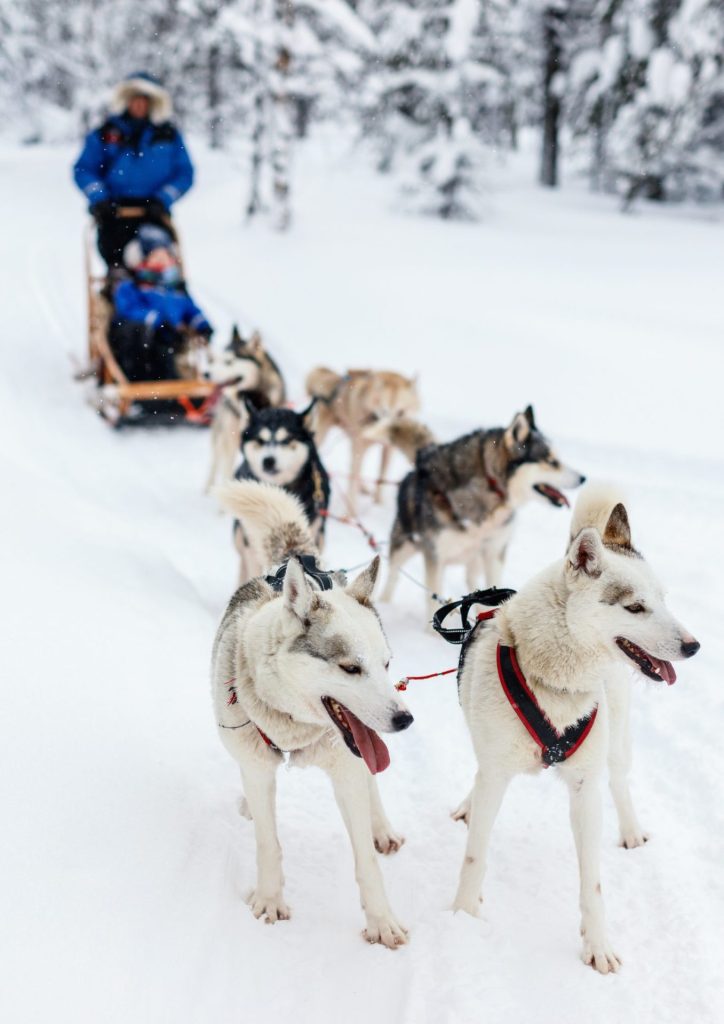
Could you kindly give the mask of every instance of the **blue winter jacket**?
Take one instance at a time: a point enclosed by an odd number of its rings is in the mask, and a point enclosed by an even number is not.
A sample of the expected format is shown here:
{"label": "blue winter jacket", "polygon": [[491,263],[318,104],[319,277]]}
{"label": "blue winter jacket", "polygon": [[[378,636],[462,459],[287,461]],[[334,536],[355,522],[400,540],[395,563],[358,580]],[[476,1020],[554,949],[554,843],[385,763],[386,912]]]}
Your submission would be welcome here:
{"label": "blue winter jacket", "polygon": [[83,150],[74,166],[74,179],[79,188],[85,193],[91,207],[100,201],[124,198],[159,200],[167,209],[190,188],[193,182],[194,171],[181,135],[174,125],[169,122],[154,124],[149,121],[138,121],[126,114],[112,117],[101,126],[87,135]]}
{"label": "blue winter jacket", "polygon": [[117,320],[142,323],[151,328],[166,326],[174,328],[185,325],[196,331],[203,331],[211,328],[204,314],[185,291],[160,287],[141,287],[133,281],[124,281],[117,288],[114,299]]}

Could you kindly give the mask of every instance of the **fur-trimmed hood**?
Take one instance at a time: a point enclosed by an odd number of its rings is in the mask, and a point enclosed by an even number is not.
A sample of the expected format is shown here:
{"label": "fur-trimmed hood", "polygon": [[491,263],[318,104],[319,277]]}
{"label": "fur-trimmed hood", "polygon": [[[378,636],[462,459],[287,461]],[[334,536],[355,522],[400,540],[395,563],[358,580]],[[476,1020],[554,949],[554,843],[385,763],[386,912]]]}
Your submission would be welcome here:
{"label": "fur-trimmed hood", "polygon": [[110,108],[113,113],[124,113],[132,96],[140,93],[148,97],[150,102],[149,117],[152,123],[157,124],[163,123],[171,118],[173,111],[170,95],[157,79],[145,72],[135,72],[116,85],[111,95]]}

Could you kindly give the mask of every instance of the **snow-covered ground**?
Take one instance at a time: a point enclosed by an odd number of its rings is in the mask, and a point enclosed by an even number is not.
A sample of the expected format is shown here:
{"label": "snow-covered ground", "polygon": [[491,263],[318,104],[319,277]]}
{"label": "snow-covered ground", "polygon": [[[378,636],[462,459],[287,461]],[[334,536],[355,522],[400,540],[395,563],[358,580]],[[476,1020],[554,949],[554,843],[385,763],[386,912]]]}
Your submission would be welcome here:
{"label": "snow-covered ground", "polygon": [[[635,852],[618,849],[613,808],[607,800],[602,872],[611,932],[626,964],[618,977],[598,977],[578,961],[577,871],[564,790],[551,773],[513,785],[495,828],[481,920],[449,914],[464,844],[464,829],[447,817],[470,783],[474,763],[451,681],[430,680],[408,691],[416,725],[391,741],[392,767],[380,780],[390,816],[408,842],[383,868],[392,904],[412,932],[409,946],[395,953],[365,944],[349,846],[326,779],[317,771],[281,771],[279,816],[292,921],[268,928],[253,919],[243,900],[255,877],[252,826],[237,815],[238,775],[214,734],[207,680],[211,639],[236,577],[228,524],[201,495],[209,437],[193,430],[114,433],[92,415],[71,377],[70,353],[83,356],[84,301],[79,237],[83,206],[69,181],[70,150],[1,149],[3,340],[2,408],[4,726],[0,754],[3,806],[0,1017],[11,1024],[229,1024],[263,1019],[428,1024],[570,1019],[610,1023],[722,1020],[722,804],[722,513],[722,223],[710,214],[646,208],[622,217],[608,201],[570,189],[554,195],[531,188],[515,166],[492,176],[488,219],[480,225],[447,225],[392,215],[385,183],[329,151],[308,152],[298,168],[296,228],[288,238],[240,225],[241,176],[223,156],[201,154],[197,189],[179,208],[193,290],[225,336],[233,318],[262,328],[299,398],[304,371],[313,364],[389,366],[419,372],[426,418],[442,437],[507,420],[530,401],[565,459],[589,475],[619,481],[630,496],[635,538],[669,587],[671,605],[703,643],[672,690],[634,680],[635,794],[651,842]],[[381,607],[400,675],[453,665],[455,651],[422,631],[422,593],[404,581],[395,607]],[[569,514],[533,505],[522,513],[505,583],[515,586],[563,551]],[[327,561],[333,566],[359,564],[368,553],[360,534],[332,523]],[[392,493],[384,510],[363,507],[363,517],[382,538],[392,517]],[[324,454],[333,470],[346,469],[345,443],[332,439]],[[463,581],[452,575],[445,590],[459,592]]]}

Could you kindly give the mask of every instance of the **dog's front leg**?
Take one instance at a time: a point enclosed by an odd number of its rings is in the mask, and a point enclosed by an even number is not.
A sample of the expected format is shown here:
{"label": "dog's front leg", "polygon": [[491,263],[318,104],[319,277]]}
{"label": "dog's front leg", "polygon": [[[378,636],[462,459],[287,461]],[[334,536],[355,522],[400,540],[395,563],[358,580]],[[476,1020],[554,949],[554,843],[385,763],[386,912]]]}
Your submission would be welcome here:
{"label": "dog's front leg", "polygon": [[398,851],[405,842],[405,838],[394,830],[387,817],[382,802],[377,782],[374,776],[369,775],[368,779],[373,840],[376,849],[383,854],[390,854]]}
{"label": "dog's front leg", "polygon": [[453,911],[462,910],[474,916],[478,914],[487,857],[487,850],[492,829],[510,779],[509,775],[493,771],[479,771],[476,776],[471,796],[468,820],[468,836],[465,856],[461,871],[458,888],[453,907]]}
{"label": "dog's front leg", "polygon": [[352,515],[357,515],[358,501],[361,486],[361,476],[363,460],[366,449],[366,445],[362,443],[356,438],[352,436],[351,445],[351,461],[349,494],[348,498],[349,510]]}
{"label": "dog's front leg", "polygon": [[393,949],[407,942],[407,930],[397,921],[388,903],[373,841],[370,793],[366,767],[362,763],[352,759],[346,751],[340,751],[340,756],[327,768],[333,784],[336,799],[349,835],[353,850],[356,876],[367,924],[364,936],[370,943],[381,943]]}
{"label": "dog's front leg", "polygon": [[571,823],[579,862],[580,882],[581,933],[583,938],[582,960],[604,974],[618,970],[621,960],[613,951],[607,938],[600,880],[600,856],[602,821],[602,808],[598,773],[588,775],[569,770],[562,772],[569,787]]}
{"label": "dog's front leg", "polygon": [[277,832],[276,811],[276,773],[279,756],[265,750],[262,754],[263,761],[249,760],[240,765],[243,785],[249,810],[254,823],[257,859],[257,883],[248,900],[254,916],[258,918],[263,916],[269,924],[290,918],[290,911],[283,898],[282,854]]}
{"label": "dog's front leg", "polygon": [[621,843],[625,848],[630,849],[643,845],[648,838],[639,824],[632,800],[629,783],[629,775],[631,764],[630,708],[631,690],[629,680],[624,670],[616,668],[607,679],[606,693],[609,716],[609,750],[608,759],[610,787],[618,815]]}

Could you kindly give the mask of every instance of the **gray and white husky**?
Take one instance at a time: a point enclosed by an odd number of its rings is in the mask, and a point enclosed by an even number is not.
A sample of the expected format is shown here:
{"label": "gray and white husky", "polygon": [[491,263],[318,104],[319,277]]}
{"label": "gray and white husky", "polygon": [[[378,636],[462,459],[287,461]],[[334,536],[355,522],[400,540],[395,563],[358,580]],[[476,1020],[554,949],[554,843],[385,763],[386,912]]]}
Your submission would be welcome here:
{"label": "gray and white husky", "polygon": [[[383,601],[392,601],[401,567],[418,551],[424,555],[426,588],[432,593],[441,592],[443,569],[450,564],[464,564],[468,589],[476,590],[483,568],[488,587],[500,584],[507,547],[512,534],[516,511],[526,502],[536,497],[558,508],[569,505],[560,488],[577,488],[586,478],[560,462],[549,441],[537,428],[531,405],[524,412],[516,414],[509,427],[479,430],[445,444],[426,445],[417,453],[415,468],[400,483],[397,512],[390,540],[390,566]],[[430,618],[435,607],[432,597],[429,601]]]}
{"label": "gray and white husky", "polygon": [[265,565],[287,564],[281,590],[276,590],[262,577],[242,585],[232,597],[217,633],[213,649],[212,682],[214,707],[221,740],[240,767],[247,811],[255,824],[258,879],[249,901],[253,914],[272,923],[291,916],[284,898],[281,852],[277,832],[275,802],[276,773],[287,751],[293,765],[322,767],[329,775],[352,845],[368,940],[394,948],[406,942],[406,932],[389,907],[375,850],[386,854],[398,849],[404,840],[389,825],[373,775],[389,766],[389,751],[377,731],[394,732],[407,728],[414,720],[397,696],[388,676],[390,648],[370,599],[380,563],[377,558],[348,585],[343,574],[334,574],[331,589],[320,590],[306,557],[316,555],[308,521],[297,498],[279,488],[255,482],[223,484],[214,490],[224,507],[242,520]]}
{"label": "gray and white husky", "polygon": [[622,844],[631,849],[647,840],[634,811],[628,784],[630,757],[628,666],[633,666],[647,678],[672,684],[677,678],[671,661],[691,657],[700,648],[696,639],[668,612],[660,583],[632,544],[627,510],[616,494],[605,488],[588,486],[579,497],[573,517],[572,536],[565,558],[540,573],[499,610],[492,622],[477,626],[466,646],[459,671],[460,698],[479,765],[472,792],[453,816],[468,820],[469,834],[454,908],[477,916],[491,830],[508,784],[517,773],[539,771],[545,766],[542,750],[520,718],[514,701],[505,693],[500,659],[512,648],[519,669],[541,712],[560,737],[567,728],[577,730],[588,717],[590,731],[559,768],[570,794],[571,820],[580,868],[580,904],[584,962],[604,974],[618,969],[620,962],[606,931],[599,870],[602,815],[600,785],[607,755],[612,793],[617,810]]}

